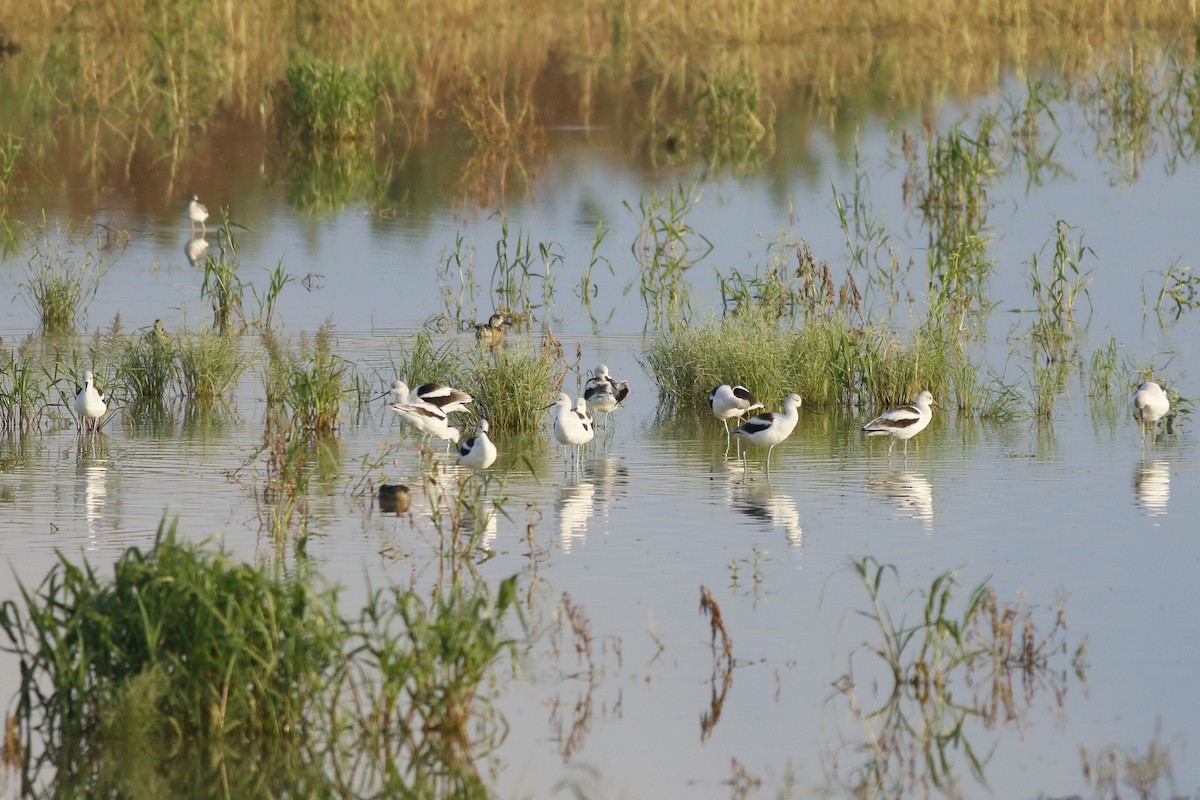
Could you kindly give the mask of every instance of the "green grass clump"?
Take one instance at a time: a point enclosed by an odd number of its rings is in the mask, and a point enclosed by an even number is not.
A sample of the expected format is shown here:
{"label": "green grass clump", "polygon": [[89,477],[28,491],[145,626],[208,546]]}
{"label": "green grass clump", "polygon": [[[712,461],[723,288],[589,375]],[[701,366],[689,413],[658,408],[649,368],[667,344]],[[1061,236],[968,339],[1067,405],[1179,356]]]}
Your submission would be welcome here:
{"label": "green grass clump", "polygon": [[133,337],[126,341],[118,368],[118,378],[136,398],[162,398],[168,386],[176,380],[179,370],[175,349],[167,333],[152,329],[144,335]]}
{"label": "green grass clump", "polygon": [[83,308],[85,298],[94,296],[98,281],[87,263],[78,264],[63,260],[52,261],[44,260],[35,266],[31,266],[22,288],[39,317],[41,333],[50,335],[70,333],[74,331],[77,320]]}
{"label": "green grass clump", "polygon": [[798,391],[807,402],[870,411],[879,407],[910,402],[919,391],[928,390],[946,406],[952,395],[959,408],[977,413],[996,412],[1006,394],[998,386],[982,385],[975,365],[954,332],[939,328],[920,329],[907,340],[886,327],[852,325],[840,314],[810,317],[802,328],[785,327],[770,313],[758,313],[750,306],[739,315],[714,324],[677,331],[654,341],[644,353],[644,365],[658,386],[660,400],[678,410],[703,408],[713,387],[722,383],[740,383],[748,388],[770,408],[792,391]]}
{"label": "green grass clump", "polygon": [[225,209],[223,224],[217,236],[218,251],[215,257],[210,248],[204,259],[204,277],[200,297],[209,299],[214,315],[214,326],[223,334],[234,332],[235,322],[239,333],[245,326],[243,303],[245,290],[238,272],[239,263],[237,243],[233,235],[233,226]]}
{"label": "green grass clump", "polygon": [[285,79],[289,92],[290,116],[288,122],[290,129],[305,143],[328,142],[369,141],[374,137],[377,109],[385,99],[383,82],[376,74],[326,62],[315,61],[306,63],[294,63],[288,66]]}
{"label": "green grass clump", "polygon": [[8,351],[7,358],[0,358],[0,430],[24,433],[39,429],[45,408],[50,404],[50,383],[34,352],[35,342],[31,335],[17,348]]}
{"label": "green grass clump", "polygon": [[474,405],[479,414],[489,420],[493,433],[516,434],[536,433],[543,417],[539,410],[546,408],[552,389],[561,384],[561,369],[553,353],[545,348],[534,351],[526,348],[509,347],[498,349],[493,353],[475,347],[471,354],[461,387],[475,398]]}
{"label": "green grass clump", "polygon": [[741,384],[749,388],[766,403],[798,389],[794,383],[798,376],[790,359],[791,335],[783,332],[775,322],[762,315],[747,315],[725,319],[717,324],[681,329],[655,340],[644,354],[644,365],[658,386],[660,400],[678,409],[698,408],[707,402],[710,390],[721,383]]}
{"label": "green grass clump", "polygon": [[[35,590],[22,586],[20,598],[0,604],[0,627],[8,649],[20,662],[20,683],[6,741],[11,755],[23,761],[25,785],[37,785],[41,767],[62,775],[61,764],[86,760],[92,767],[71,786],[88,797],[120,794],[99,787],[155,786],[157,796],[176,765],[214,765],[221,786],[263,786],[264,764],[273,786],[304,785],[293,793],[343,796],[360,794],[374,781],[394,788],[369,794],[412,796],[402,782],[423,786],[433,775],[443,791],[417,792],[420,796],[482,796],[472,757],[497,747],[507,728],[487,697],[488,676],[502,654],[515,649],[508,622],[517,606],[516,577],[502,580],[494,592],[485,584],[457,580],[428,594],[393,588],[370,592],[362,610],[343,617],[336,592],[309,570],[239,563],[220,550],[179,540],[174,526],[163,523],[150,549],[128,548],[105,577],[85,560],[76,565],[63,554]],[[421,776],[397,776],[396,763],[421,764]],[[297,764],[314,766],[292,777]]]}
{"label": "green grass clump", "polygon": [[413,339],[411,345],[401,348],[399,355],[393,359],[393,374],[384,374],[383,383],[389,386],[396,377],[405,380],[410,389],[427,382],[435,382],[453,385],[457,384],[463,372],[463,362],[461,354],[454,347],[453,343],[449,342],[439,347],[434,345],[432,338],[427,331],[421,331]]}
{"label": "green grass clump", "polygon": [[334,593],[315,591],[309,584],[278,580],[264,567],[240,564],[177,539],[174,526],[161,525],[151,550],[128,549],[116,564],[112,580],[103,580],[86,561],[78,567],[63,556],[35,591],[22,587],[23,608],[12,600],[0,607],[0,625],[22,663],[21,703],[24,708],[37,708],[54,730],[85,734],[95,728],[109,704],[123,697],[120,690],[131,685],[155,687],[138,701],[152,703],[158,715],[156,733],[186,740],[192,736],[257,740],[282,737],[306,725],[328,670],[341,657]]}
{"label": "green grass clump", "polygon": [[347,373],[351,364],[332,352],[332,321],[326,320],[311,339],[301,334],[298,351],[294,354],[276,341],[268,341],[269,364],[265,378],[268,402],[281,402],[290,415],[292,424],[305,433],[327,433],[338,429],[342,416],[342,405],[349,393]]}
{"label": "green grass clump", "polygon": [[249,367],[252,360],[250,356],[240,353],[236,341],[229,336],[206,331],[198,333],[180,333],[176,347],[179,360],[179,374],[185,395],[192,398],[209,400],[222,397],[232,389],[243,372]]}

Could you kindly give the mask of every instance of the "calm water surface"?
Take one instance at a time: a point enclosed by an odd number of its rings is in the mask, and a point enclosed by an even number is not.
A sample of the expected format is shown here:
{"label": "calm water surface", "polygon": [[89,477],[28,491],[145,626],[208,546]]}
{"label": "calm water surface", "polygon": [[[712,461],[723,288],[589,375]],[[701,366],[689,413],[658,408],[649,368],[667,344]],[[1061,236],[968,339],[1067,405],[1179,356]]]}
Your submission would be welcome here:
{"label": "calm water surface", "polygon": [[[869,601],[848,560],[868,555],[897,566],[894,613],[916,618],[920,590],[944,570],[958,568],[964,591],[988,578],[1004,602],[1026,597],[1040,626],[1052,625],[1054,600],[1064,598],[1071,648],[1087,638],[1086,684],[1067,673],[1061,705],[1050,687],[1034,691],[1020,718],[990,729],[971,721],[965,733],[977,752],[991,754],[985,787],[972,779],[960,754],[954,769],[967,796],[1027,797],[1087,794],[1078,749],[1144,752],[1157,733],[1172,752],[1176,789],[1200,793],[1196,749],[1200,703],[1191,678],[1200,653],[1190,620],[1200,559],[1200,460],[1190,418],[1177,419],[1173,434],[1142,444],[1120,388],[1115,409],[1094,409],[1077,379],[1059,399],[1052,421],[985,424],[942,410],[904,456],[857,434],[862,422],[834,409],[804,407],[796,434],[776,449],[769,482],[755,450],[746,469],[726,452],[724,433],[712,418],[664,418],[640,361],[646,316],[631,248],[639,222],[623,207],[681,178],[647,175],[615,158],[602,131],[552,131],[551,156],[528,200],[509,200],[510,229],[560,246],[565,255],[549,320],[570,355],[581,346],[585,368],[603,361],[633,384],[632,398],[575,472],[560,449],[527,442],[536,476],[510,456],[499,464],[510,518],[499,516],[486,535],[494,556],[477,567],[489,582],[521,572],[536,598],[535,625],[546,631],[514,673],[502,668],[497,702],[512,730],[487,767],[499,797],[545,797],[575,785],[594,797],[729,797],[733,758],[763,783],[756,796],[849,780],[866,758],[864,733],[832,686],[853,660],[858,676],[875,674],[860,645],[875,635],[861,615]],[[253,491],[228,479],[262,437],[261,371],[247,372],[227,413],[195,422],[177,407],[158,425],[109,424],[97,445],[81,446],[67,429],[4,447],[0,595],[44,576],[58,550],[106,565],[130,545],[148,545],[164,513],[195,539],[214,535],[241,558],[270,558],[275,550],[261,533]],[[1196,396],[1196,315],[1165,325],[1143,311],[1143,293],[1154,299],[1168,265],[1194,263],[1200,251],[1200,166],[1186,162],[1168,171],[1164,152],[1153,153],[1132,183],[1095,155],[1094,138],[1072,108],[1062,108],[1060,150],[1070,176],[1026,192],[1024,175],[1006,176],[990,194],[993,276],[986,355],[991,371],[1016,385],[1028,383],[1027,326],[1029,258],[1052,241],[1056,219],[1068,220],[1092,248],[1091,314],[1080,314],[1084,358],[1115,337],[1131,366],[1152,360],[1183,397]],[[314,330],[326,317],[334,320],[338,353],[387,382],[398,346],[444,309],[434,269],[460,232],[477,252],[475,285],[462,290],[466,315],[484,319],[499,223],[486,209],[405,207],[386,220],[354,208],[317,218],[287,206],[287,185],[208,173],[195,179],[211,208],[226,204],[240,224],[242,277],[261,287],[279,258],[292,275],[314,275],[312,291],[289,284],[279,304],[285,334]],[[429,583],[438,571],[426,498],[418,496],[413,520],[384,515],[352,490],[362,477],[421,485],[417,443],[378,404],[346,426],[312,494],[309,551],[352,609],[367,583]],[[829,190],[850,191],[855,169],[843,146],[819,138],[810,142],[813,162],[770,169],[763,176],[708,181],[689,223],[714,241],[713,252],[689,272],[696,323],[719,315],[715,276],[766,264],[766,247],[783,229],[807,240],[819,258],[842,264],[845,245]],[[36,194],[51,220],[79,224],[85,216],[127,227],[136,237],[106,273],[86,313],[89,329],[106,326],[117,312],[134,329],[162,317],[170,330],[201,327],[210,318],[199,275],[184,259],[186,194],[144,203],[122,187],[96,187],[89,210],[49,187]],[[924,230],[899,201],[903,171],[884,123],[858,133],[861,166],[871,177],[872,202],[913,269],[904,282],[918,316],[925,305]],[[736,667],[716,724],[705,730],[714,690],[708,620],[697,611],[701,585],[714,592],[733,643]],[[569,640],[554,654],[554,609],[564,593],[585,612],[594,641],[595,674],[589,680]],[[11,342],[37,327],[20,294],[24,264],[15,257],[0,272],[13,303],[0,308],[0,334]],[[612,228],[602,248],[615,274],[600,269],[590,317],[575,293],[599,222]],[[873,707],[887,685],[860,679],[859,699]],[[540,560],[532,561],[524,530],[532,518]],[[446,456],[443,481],[465,479]],[[1070,654],[1053,663],[1070,674]],[[943,121],[969,110],[947,108]],[[386,455],[382,469],[362,466]]]}

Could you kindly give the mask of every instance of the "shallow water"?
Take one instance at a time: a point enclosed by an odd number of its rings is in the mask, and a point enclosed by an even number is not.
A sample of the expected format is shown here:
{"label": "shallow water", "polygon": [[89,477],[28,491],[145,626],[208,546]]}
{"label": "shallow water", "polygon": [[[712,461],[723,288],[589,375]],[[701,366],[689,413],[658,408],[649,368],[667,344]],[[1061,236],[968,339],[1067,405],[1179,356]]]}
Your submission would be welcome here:
{"label": "shallow water", "polygon": [[[1052,420],[985,424],[941,409],[904,455],[857,433],[862,422],[834,409],[804,407],[796,433],[774,452],[769,481],[757,449],[743,468],[712,418],[664,418],[639,360],[646,317],[632,254],[638,221],[621,206],[690,176],[650,177],[611,155],[602,136],[565,129],[551,132],[551,153],[530,199],[509,199],[509,224],[565,251],[550,319],[568,354],[581,347],[585,368],[602,361],[633,385],[632,397],[575,471],[559,447],[524,441],[535,476],[509,451],[492,472],[509,500],[484,541],[495,554],[476,568],[488,582],[522,572],[546,629],[562,593],[584,610],[594,639],[595,670],[589,681],[569,644],[556,656],[543,635],[517,670],[502,668],[497,700],[511,731],[488,762],[499,797],[548,796],[573,783],[595,797],[730,797],[733,758],[762,782],[759,796],[847,781],[864,759],[864,734],[832,687],[852,661],[859,676],[876,672],[860,645],[875,635],[859,614],[869,601],[849,561],[868,555],[897,568],[896,613],[918,614],[917,591],[947,569],[958,569],[963,592],[988,578],[1004,602],[1025,596],[1046,628],[1061,595],[1072,648],[1087,637],[1086,684],[1067,674],[1061,702],[1044,686],[1018,719],[992,728],[970,721],[965,734],[977,751],[991,754],[985,787],[973,781],[959,752],[955,770],[967,796],[1029,797],[1090,792],[1079,765],[1079,747],[1144,752],[1160,729],[1180,792],[1200,792],[1194,747],[1200,701],[1190,678],[1198,654],[1188,615],[1195,600],[1200,461],[1189,417],[1178,418],[1170,435],[1140,441],[1121,389],[1113,410],[1093,409],[1077,379],[1059,400]],[[147,546],[165,513],[191,538],[217,536],[239,558],[266,559],[276,551],[260,530],[255,492],[229,479],[261,439],[262,373],[251,368],[226,413],[194,423],[179,405],[154,424],[115,418],[93,446],[64,428],[2,446],[3,598],[45,574],[57,550],[106,565],[130,545]],[[1200,164],[1184,163],[1169,171],[1161,149],[1129,184],[1096,158],[1078,114],[1064,107],[1062,157],[1072,176],[1026,193],[1022,174],[1007,176],[990,192],[993,275],[986,351],[991,370],[1016,383],[1029,373],[1028,358],[1009,334],[1028,325],[1027,261],[1052,239],[1056,218],[1069,220],[1093,250],[1090,318],[1080,320],[1085,358],[1114,336],[1133,364],[1153,359],[1184,397],[1194,396],[1196,317],[1165,325],[1143,311],[1143,293],[1156,294],[1163,270],[1200,253]],[[336,351],[386,383],[398,346],[444,309],[434,270],[460,231],[477,250],[475,295],[465,294],[466,316],[482,320],[492,308],[487,289],[499,223],[482,211],[400,205],[396,216],[382,219],[355,208],[318,218],[288,207],[286,184],[259,185],[244,175],[209,176],[202,198],[247,226],[240,239],[243,278],[259,285],[281,257],[289,274],[314,276],[312,291],[289,284],[278,307],[285,334],[335,321]],[[344,429],[311,494],[308,553],[352,608],[367,583],[428,583],[438,570],[426,498],[417,496],[412,519],[385,515],[355,491],[365,459],[388,458],[369,478],[420,486],[418,446],[378,404]],[[714,241],[714,252],[689,271],[695,320],[716,318],[715,273],[764,264],[767,244],[786,226],[835,264],[844,247],[828,184],[848,191],[854,166],[820,138],[811,145],[821,168],[810,174],[789,164],[754,177],[709,181],[689,223]],[[182,250],[189,237],[180,197],[139,211],[128,189],[104,187],[87,213],[137,233],[106,273],[86,312],[89,328],[105,327],[117,312],[135,329],[162,317],[170,331],[207,324],[209,311]],[[899,202],[902,175],[883,124],[859,134],[860,164],[871,176],[873,202],[917,266],[904,280],[919,315],[924,303],[924,232]],[[697,610],[701,585],[714,592],[733,643],[736,666],[716,723],[706,730],[715,685],[708,621]],[[600,270],[590,316],[575,292],[599,221],[613,228],[602,250],[616,274]],[[37,327],[27,304],[17,299],[0,310],[0,334],[12,342]],[[80,222],[78,209],[51,191],[41,195],[50,218]],[[18,298],[23,263],[10,258],[0,284]],[[467,479],[439,454],[445,482]],[[884,690],[859,679],[864,706]],[[525,529],[531,519],[540,559],[531,559]],[[1057,657],[1055,670],[1070,673],[1070,654]]]}

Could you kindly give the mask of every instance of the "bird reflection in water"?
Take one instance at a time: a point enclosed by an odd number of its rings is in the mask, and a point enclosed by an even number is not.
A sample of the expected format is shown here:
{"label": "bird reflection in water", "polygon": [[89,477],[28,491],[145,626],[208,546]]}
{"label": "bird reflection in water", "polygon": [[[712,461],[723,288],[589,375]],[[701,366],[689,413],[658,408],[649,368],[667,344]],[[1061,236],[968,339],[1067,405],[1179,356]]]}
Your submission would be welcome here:
{"label": "bird reflection in water", "polygon": [[563,551],[569,553],[574,540],[585,541],[589,522],[594,513],[595,485],[589,481],[574,481],[564,486],[561,494],[554,504],[559,523],[559,533],[560,545]]}
{"label": "bird reflection in water", "polygon": [[106,483],[108,467],[94,463],[80,462],[77,471],[80,482],[80,497],[89,540],[89,549],[94,550],[99,547],[98,535],[107,495]]}
{"label": "bird reflection in water", "polygon": [[730,507],[762,523],[769,529],[782,529],[790,545],[797,548],[801,546],[803,535],[802,525],[796,504],[793,498],[777,491],[772,485],[738,480],[731,484]]}
{"label": "bird reflection in water", "polygon": [[209,248],[209,244],[205,238],[197,236],[188,240],[185,244],[183,249],[190,266],[195,267],[199,262],[203,260]]}
{"label": "bird reflection in water", "polygon": [[921,475],[902,471],[896,471],[868,482],[868,487],[885,495],[896,505],[896,516],[908,517],[922,521],[925,532],[931,532],[933,525],[933,489],[928,480]]}
{"label": "bird reflection in water", "polygon": [[1161,459],[1138,461],[1133,478],[1133,483],[1137,505],[1151,517],[1166,514],[1170,488],[1170,474],[1168,462]]}
{"label": "bird reflection in water", "polygon": [[606,519],[613,501],[625,495],[629,482],[628,468],[621,463],[616,458],[606,457],[594,461],[587,471],[587,476],[594,484],[597,490],[596,503],[596,511]]}

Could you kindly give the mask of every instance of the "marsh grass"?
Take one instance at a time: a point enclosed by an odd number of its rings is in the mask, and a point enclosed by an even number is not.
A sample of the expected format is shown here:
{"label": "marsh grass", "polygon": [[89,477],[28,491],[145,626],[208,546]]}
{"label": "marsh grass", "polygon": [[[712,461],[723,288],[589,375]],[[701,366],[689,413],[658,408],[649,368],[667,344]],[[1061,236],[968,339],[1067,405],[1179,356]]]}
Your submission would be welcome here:
{"label": "marsh grass", "polygon": [[444,749],[440,756],[463,759],[478,747],[487,750],[500,743],[504,730],[497,713],[479,699],[487,676],[502,653],[516,654],[516,642],[508,635],[506,618],[518,610],[516,577],[501,581],[494,595],[484,587],[457,581],[425,599],[412,592],[389,589],[373,591],[355,624],[348,643],[357,657],[351,662],[347,683],[359,688],[357,720],[360,728],[370,734],[363,740],[373,749],[387,753],[400,749],[428,760],[431,744]]}
{"label": "marsh grass", "polygon": [[173,343],[167,335],[151,329],[146,333],[130,337],[126,340],[117,370],[118,379],[129,391],[132,396],[138,398],[162,398],[168,387],[176,382],[179,374],[179,364]]}
{"label": "marsh grass", "polygon": [[36,341],[31,334],[16,348],[0,350],[0,430],[11,433],[29,433],[40,430],[46,410],[51,404],[51,384],[38,354]]}
{"label": "marsh grass", "polygon": [[305,436],[333,433],[339,428],[342,418],[342,407],[348,396],[347,377],[351,364],[333,352],[333,323],[327,319],[311,338],[302,332],[296,352],[291,352],[282,341],[271,338],[265,339],[268,355],[265,379],[267,402],[281,404],[287,410],[293,427]]}
{"label": "marsh grass", "polygon": [[215,258],[211,249],[207,250],[204,260],[204,277],[200,297],[209,299],[214,315],[214,326],[223,334],[240,332],[245,326],[243,311],[244,288],[237,271],[239,266],[238,247],[233,232],[233,224],[229,217],[227,209],[223,209],[223,224],[217,235],[218,248]]}
{"label": "marsh grass", "polygon": [[537,311],[547,314],[554,303],[556,277],[566,263],[562,245],[554,242],[539,242],[535,249],[529,234],[517,231],[514,243],[510,242],[508,220],[502,215],[500,237],[496,245],[496,258],[491,279],[491,291],[498,304],[510,310],[522,320],[533,320]]}
{"label": "marsh grass", "polygon": [[910,402],[921,390],[929,390],[945,404],[951,392],[961,386],[960,409],[1003,419],[1007,395],[996,382],[982,383],[978,369],[959,339],[940,328],[922,329],[906,339],[884,327],[851,325],[842,315],[812,317],[802,329],[781,324],[769,314],[754,313],[748,309],[747,313],[715,323],[666,334],[652,341],[643,353],[643,365],[657,385],[661,402],[677,412],[704,408],[711,388],[722,383],[744,384],[769,407],[794,390],[800,393],[807,404],[873,411],[881,407]]}
{"label": "marsh grass", "polygon": [[[1152,306],[1160,321],[1165,316],[1176,322],[1184,313],[1200,305],[1200,276],[1196,275],[1191,267],[1176,264],[1163,271],[1163,284]],[[1143,289],[1143,308],[1151,308]]]}
{"label": "marsh grass", "polygon": [[55,237],[48,233],[43,219],[38,237],[27,260],[25,281],[21,286],[23,296],[38,316],[41,333],[49,335],[72,333],[83,319],[86,302],[93,297],[98,289],[103,267],[96,252],[85,248],[71,236]]}
{"label": "marsh grass", "polygon": [[323,61],[290,64],[285,72],[287,129],[307,145],[318,143],[363,143],[370,147],[375,137],[377,113],[390,108],[383,79],[375,72]]}
{"label": "marsh grass", "polygon": [[765,269],[756,271],[750,276],[732,268],[728,277],[718,274],[718,282],[724,313],[736,316],[743,313],[762,314],[777,320],[788,319],[808,320],[818,315],[826,317],[841,314],[847,318],[862,320],[862,295],[852,273],[848,272],[840,286],[835,282],[830,264],[825,260],[818,263],[806,241],[795,242],[782,237],[768,247],[768,263]]}
{"label": "marsh grass", "polygon": [[712,242],[688,223],[687,216],[701,201],[703,193],[698,182],[686,189],[681,185],[675,185],[665,197],[656,192],[640,199],[636,211],[627,201],[622,204],[638,221],[639,233],[631,248],[640,269],[639,291],[647,311],[647,323],[661,329],[670,329],[687,324],[691,313],[689,286],[685,276],[686,271],[708,255],[713,249]]}
{"label": "marsh grass", "polygon": [[15,179],[17,166],[19,162],[23,144],[19,138],[9,132],[0,137],[0,216],[7,217],[10,211],[10,204],[16,189]]}
{"label": "marsh grass", "polygon": [[196,333],[181,331],[174,343],[178,358],[179,377],[184,395],[190,398],[205,401],[224,397],[232,390],[241,376],[253,362],[253,354],[241,352],[236,340],[229,336],[207,331]]}
{"label": "marsh grass", "polygon": [[452,385],[460,381],[463,373],[463,355],[453,342],[448,342],[440,346],[434,344],[432,336],[427,331],[421,331],[415,335],[407,348],[401,343],[399,351],[392,359],[392,373],[382,376],[382,382],[386,388],[397,378],[404,379],[411,389],[427,382],[434,382]]}
{"label": "marsh grass", "polygon": [[491,353],[476,347],[467,357],[462,388],[472,394],[476,411],[491,423],[492,433],[512,436],[536,433],[540,428],[542,413],[554,391],[561,385],[566,368],[551,349],[510,346]]}
{"label": "marsh grass", "polygon": [[1080,298],[1087,299],[1090,312],[1091,302],[1088,287],[1091,282],[1090,269],[1084,269],[1083,262],[1087,256],[1095,257],[1095,252],[1084,244],[1084,235],[1080,233],[1077,240],[1072,241],[1069,236],[1075,229],[1063,220],[1057,220],[1055,226],[1054,251],[1048,266],[1044,271],[1036,251],[1031,257],[1029,272],[1029,281],[1039,319],[1058,327],[1074,321],[1075,308]]}
{"label": "marsh grass", "polygon": [[875,286],[884,293],[886,300],[884,305],[890,311],[900,299],[900,292],[897,282],[912,266],[911,258],[904,264],[898,255],[884,220],[877,216],[872,204],[870,177],[860,164],[858,148],[855,152],[855,175],[853,188],[850,193],[839,192],[836,186],[832,186],[833,202],[838,214],[839,223],[845,239],[850,275],[856,270],[866,276],[865,288],[869,293]]}
{"label": "marsh grass", "polygon": [[[83,780],[91,796],[99,786],[164,786],[151,776],[171,774],[170,762],[216,764],[222,787],[262,785],[264,767],[283,785],[339,785],[338,795],[360,791],[369,779],[392,787],[395,762],[419,763],[428,776],[405,778],[415,786],[478,787],[473,755],[492,750],[503,737],[504,723],[487,698],[487,679],[503,653],[516,653],[508,622],[518,609],[515,577],[501,581],[494,593],[482,584],[462,579],[423,595],[397,588],[370,591],[361,611],[342,617],[337,593],[302,563],[294,570],[240,563],[208,545],[184,542],[164,521],[150,549],[128,548],[106,577],[84,559],[77,565],[62,554],[41,583],[0,606],[0,624],[12,653],[22,662],[21,681],[7,733],[8,754],[24,757],[22,780],[33,786],[39,771],[83,759],[94,765]],[[314,772],[271,761],[267,753],[303,753],[302,762],[324,765]],[[123,754],[124,776],[113,775],[115,750]]]}
{"label": "marsh grass", "polygon": [[929,318],[939,320],[962,333],[982,332],[983,318],[996,305],[988,296],[987,283],[995,262],[987,256],[987,242],[984,237],[973,234],[958,240],[949,251],[936,255],[933,249],[929,254]]}
{"label": "marsh grass", "polygon": [[9,600],[0,609],[0,625],[9,638],[9,650],[20,657],[24,666],[19,694],[24,713],[48,726],[47,734],[87,734],[116,712],[107,709],[133,681],[154,691],[146,698],[159,714],[153,733],[173,738],[179,745],[191,737],[253,741],[288,738],[308,726],[307,711],[317,702],[326,672],[341,657],[335,594],[300,582],[278,581],[265,568],[247,566],[178,540],[174,527],[162,524],[149,551],[130,547],[116,564],[112,578],[106,580],[86,561],[78,566],[63,556],[36,589],[22,588],[20,602]]}

